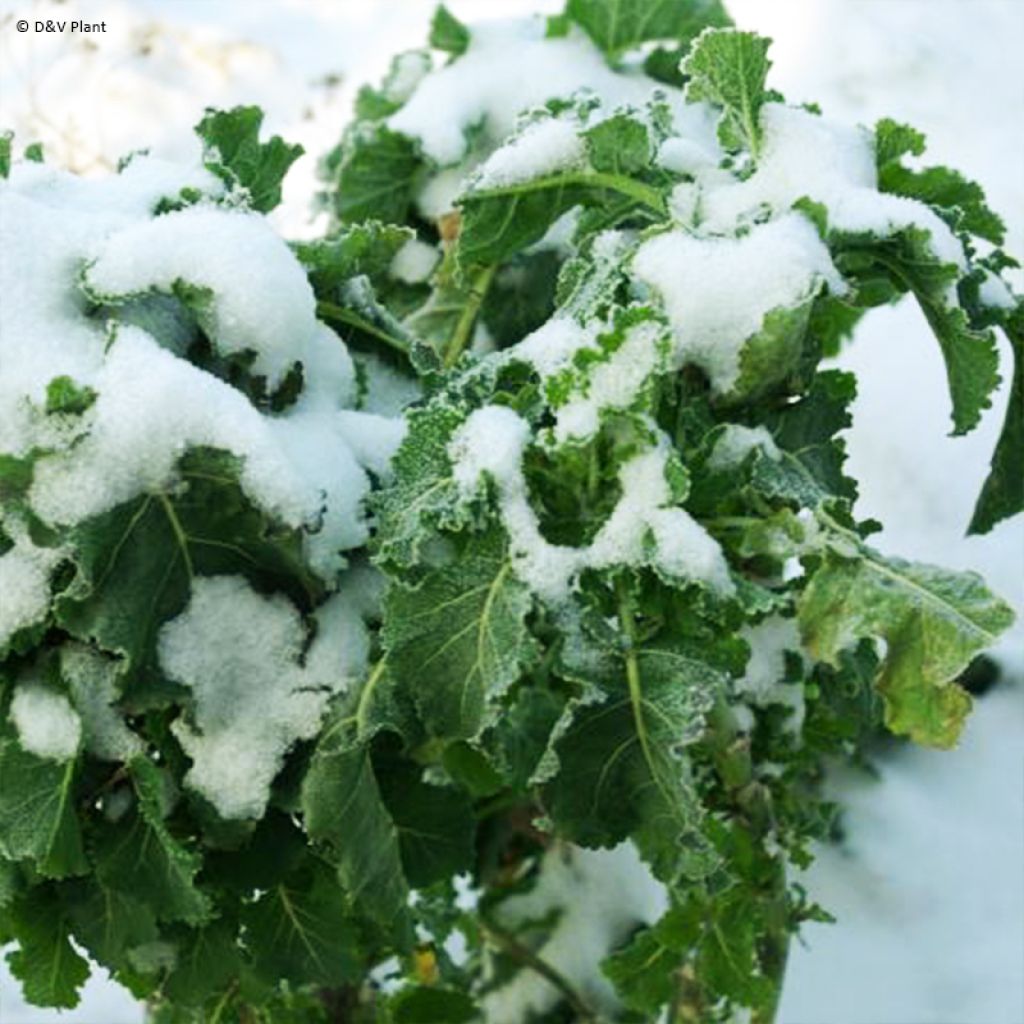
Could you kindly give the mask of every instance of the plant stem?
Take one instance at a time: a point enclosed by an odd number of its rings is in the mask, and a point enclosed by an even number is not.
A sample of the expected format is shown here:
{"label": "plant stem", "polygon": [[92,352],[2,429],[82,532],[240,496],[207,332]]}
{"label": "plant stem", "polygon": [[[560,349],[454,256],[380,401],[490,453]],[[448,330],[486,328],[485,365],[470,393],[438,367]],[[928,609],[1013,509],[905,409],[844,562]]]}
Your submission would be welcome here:
{"label": "plant stem", "polygon": [[469,342],[482,305],[498,268],[497,263],[481,269],[474,279],[461,314],[443,355],[443,366],[449,370],[458,360]]}
{"label": "plant stem", "polygon": [[383,342],[394,350],[408,357],[408,346],[405,341],[387,332],[358,314],[344,307],[325,301],[318,301],[316,305],[317,315],[323,319],[336,321],[356,328]]}
{"label": "plant stem", "polygon": [[484,936],[515,960],[539,974],[560,991],[565,1000],[572,1008],[579,1024],[596,1024],[597,1019],[593,1011],[565,978],[553,967],[525,946],[512,934],[490,920],[484,919],[481,914],[480,923]]}

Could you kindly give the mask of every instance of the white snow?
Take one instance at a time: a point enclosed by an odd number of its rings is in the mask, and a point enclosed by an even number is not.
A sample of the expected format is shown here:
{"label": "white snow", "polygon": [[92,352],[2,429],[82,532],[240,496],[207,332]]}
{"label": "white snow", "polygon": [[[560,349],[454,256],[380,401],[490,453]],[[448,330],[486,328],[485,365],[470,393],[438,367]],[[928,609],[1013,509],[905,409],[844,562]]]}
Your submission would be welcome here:
{"label": "white snow", "polygon": [[[9,237],[0,254],[0,293],[19,299],[3,302],[4,373],[0,386],[0,449],[17,455],[34,448],[52,451],[37,461],[30,497],[34,511],[47,522],[73,524],[146,492],[173,487],[176,461],[192,446],[212,446],[242,457],[241,482],[251,499],[288,525],[305,530],[306,551],[315,570],[330,581],[343,565],[342,552],[362,544],[368,533],[362,504],[370,484],[359,457],[380,476],[401,436],[402,424],[344,409],[355,400],[355,371],[344,344],[316,318],[313,295],[298,261],[260,215],[202,205],[152,218],[155,202],[189,183],[220,189],[206,173],[187,166],[175,171],[159,160],[137,156],[120,175],[84,181],[52,168],[18,164],[0,195],[0,214]],[[121,297],[184,281],[210,290],[208,328],[225,352],[255,351],[256,367],[275,382],[295,361],[302,364],[304,389],[295,405],[276,417],[259,412],[240,391],[194,365],[139,326],[121,325],[111,337],[102,324],[84,318],[85,300],[77,288],[77,273],[87,263],[89,284],[97,291]],[[2,571],[11,577],[14,599],[2,625],[32,622],[41,614],[41,580],[51,560],[21,543],[6,555]],[[95,403],[82,417],[46,416],[40,408],[48,381],[61,373],[98,393]]]}
{"label": "white snow", "polygon": [[438,248],[416,239],[408,239],[396,253],[390,265],[390,274],[399,281],[409,284],[418,284],[427,281],[441,257]]}
{"label": "white snow", "polygon": [[674,578],[699,581],[721,592],[730,592],[733,585],[719,545],[683,509],[675,507],[666,475],[668,445],[662,438],[657,445],[632,457],[619,470],[622,497],[589,545],[577,548],[549,543],[541,533],[538,518],[529,501],[527,484],[522,467],[522,457],[530,438],[530,426],[510,408],[492,405],[474,411],[454,436],[449,448],[455,481],[466,496],[475,495],[485,474],[495,481],[502,519],[509,536],[514,572],[544,600],[556,606],[566,600],[583,571],[620,565],[649,566]]}
{"label": "white snow", "polygon": [[798,732],[802,724],[804,715],[804,695],[802,685],[784,683],[787,651],[800,654],[803,648],[795,619],[772,615],[756,625],[745,627],[740,634],[751,650],[744,674],[735,684],[736,692],[755,706],[779,704],[792,708],[792,712],[786,721],[786,729]]}
{"label": "white snow", "polygon": [[635,278],[659,292],[675,332],[677,364],[694,363],[706,371],[716,394],[729,393],[740,374],[740,358],[745,342],[760,331],[764,318],[771,310],[792,308],[813,297],[826,284],[833,293],[842,294],[846,286],[833,266],[828,250],[809,221],[798,213],[787,213],[738,237],[699,237],[678,229],[659,234],[640,244],[632,263]]}
{"label": "white snow", "polygon": [[[499,20],[474,24],[469,49],[462,57],[425,77],[404,107],[388,119],[392,129],[419,140],[424,153],[441,167],[459,163],[467,153],[467,131],[480,125],[492,145],[510,136],[522,111],[545,104],[552,97],[568,98],[580,90],[589,90],[602,97],[610,107],[629,105],[642,110],[657,84],[639,73],[614,74],[599,51],[580,30],[563,39],[545,39],[543,18],[524,20]],[[710,110],[702,105],[684,105],[678,91],[670,90],[678,129],[702,139],[713,153],[717,150]]]}
{"label": "white snow", "polygon": [[87,751],[99,759],[113,761],[127,761],[144,750],[144,743],[126,724],[122,716],[114,706],[118,695],[117,677],[118,663],[81,644],[67,643],[60,651],[61,673],[69,687],[75,708],[81,719]]}
{"label": "white snow", "polygon": [[303,661],[307,632],[296,609],[283,595],[261,596],[241,577],[202,577],[194,581],[190,603],[184,612],[160,629],[159,660],[169,678],[191,688],[197,705],[191,722],[180,716],[171,727],[193,763],[186,777],[187,784],[207,798],[225,819],[258,818],[263,814],[273,781],[290,746],[316,734],[330,697],[345,688],[365,667],[369,641],[356,604],[345,592],[334,596],[317,613],[318,633]]}
{"label": "white snow", "polygon": [[[494,910],[499,923],[506,927],[541,919],[554,911],[561,913],[549,936],[535,952],[552,967],[593,1007],[603,1013],[614,1013],[620,1006],[613,987],[596,966],[637,928],[654,923],[669,907],[665,888],[652,877],[631,843],[624,843],[610,850],[589,850],[565,844],[554,844],[542,859],[538,881],[529,892],[506,899]],[[558,990],[540,974],[522,969],[507,983],[484,996],[483,1004],[488,1024],[520,1024],[529,1014],[542,1014],[554,1008],[560,997]]]}
{"label": "white snow", "polygon": [[37,547],[31,540],[25,526],[11,514],[6,519],[0,518],[0,524],[14,545],[0,557],[0,592],[3,596],[0,606],[0,650],[4,649],[16,633],[41,621],[49,609],[50,597],[49,576],[62,556],[62,549]]}
{"label": "white snow", "polygon": [[41,758],[62,762],[75,758],[81,741],[82,724],[66,696],[44,685],[32,682],[18,685],[11,700],[9,716],[17,731],[20,744],[27,751]]}
{"label": "white snow", "polygon": [[715,442],[709,455],[707,463],[708,468],[717,471],[728,470],[740,464],[750,452],[759,449],[773,460],[781,457],[779,450],[770,432],[764,427],[752,428],[737,424],[726,424],[724,429]]}
{"label": "white snow", "polygon": [[755,173],[745,181],[720,185],[717,174],[701,198],[702,228],[709,231],[726,231],[759,213],[766,204],[778,217],[790,209],[795,201],[805,196],[828,207],[829,228],[855,233],[863,232],[886,236],[911,225],[930,231],[932,248],[943,262],[965,267],[963,247],[946,224],[921,202],[878,192],[873,137],[868,131],[778,103],[764,105],[760,121],[764,134],[762,153]]}
{"label": "white snow", "polygon": [[309,361],[305,351],[307,339],[318,333],[314,296],[304,271],[286,244],[261,216],[201,204],[133,224],[118,232],[97,248],[95,258],[86,269],[85,280],[90,290],[104,298],[116,300],[155,290],[169,293],[178,281],[209,292],[209,306],[200,317],[214,345],[224,354],[255,353],[254,372],[265,375],[271,388],[276,387],[295,361]]}
{"label": "white snow", "polygon": [[482,165],[473,181],[473,190],[485,190],[509,186],[567,169],[585,166],[586,152],[584,140],[580,133],[583,126],[578,119],[569,116],[544,118],[527,124],[509,141],[495,151]]}

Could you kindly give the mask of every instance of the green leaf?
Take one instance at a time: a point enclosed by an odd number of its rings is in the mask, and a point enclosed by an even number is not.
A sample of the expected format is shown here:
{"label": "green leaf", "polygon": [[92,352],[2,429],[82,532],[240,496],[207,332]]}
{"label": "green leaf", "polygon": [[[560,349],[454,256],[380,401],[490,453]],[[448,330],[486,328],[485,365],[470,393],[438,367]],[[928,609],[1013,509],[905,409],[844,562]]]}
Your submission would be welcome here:
{"label": "green leaf", "polygon": [[[174,933],[176,952],[174,966],[161,987],[164,996],[179,1006],[199,1006],[212,995],[226,988],[238,974],[241,964],[233,927],[227,921],[218,920],[199,930],[176,929]],[[259,946],[259,936],[255,934],[251,936],[256,957],[262,951]]]}
{"label": "green leaf", "polygon": [[885,239],[857,236],[837,237],[831,240],[839,246],[835,264],[844,275],[869,284],[873,275],[883,274],[900,292],[909,291],[915,296],[943,353],[952,403],[953,435],[965,434],[978,424],[983,411],[991,405],[990,397],[999,382],[997,348],[991,331],[972,329],[967,314],[949,294],[959,275],[957,266],[940,262],[931,244],[930,232],[917,228],[907,228]]}
{"label": "green leaf", "polygon": [[10,173],[13,132],[9,131],[0,132],[0,179],[7,179]]}
{"label": "green leaf", "polygon": [[676,996],[678,985],[676,974],[686,956],[699,939],[699,928],[695,928],[691,920],[680,908],[672,907],[654,926],[640,930],[627,945],[606,958],[601,964],[602,972],[612,981],[619,996],[628,1008],[655,1019],[660,1009]]}
{"label": "green leaf", "polygon": [[384,802],[397,830],[403,869],[410,885],[415,888],[422,888],[469,870],[473,864],[475,827],[471,803],[466,795],[452,787],[428,784],[422,780],[422,767],[397,758],[375,758],[375,772]]}
{"label": "green leaf", "polygon": [[[816,374],[807,393],[800,399],[767,416],[765,424],[785,454],[781,466],[764,456],[757,458],[754,483],[765,493],[796,498],[804,507],[812,507],[829,495],[854,500],[857,494],[856,482],[843,474],[846,444],[835,436],[853,423],[849,408],[856,395],[856,380],[852,374],[836,370],[828,370]],[[782,480],[790,472],[799,478],[788,486]],[[806,473],[798,472],[795,462]]]}
{"label": "green leaf", "polygon": [[47,385],[45,406],[47,414],[68,414],[79,415],[87,410],[94,402],[96,398],[96,392],[90,387],[77,385],[70,377],[63,375],[53,378]]}
{"label": "green leaf", "polygon": [[0,855],[11,860],[31,859],[37,871],[46,876],[59,878],[86,873],[89,869],[83,847],[75,805],[78,762],[72,759],[62,763],[38,757],[22,749],[14,735],[6,729],[0,737]]}
{"label": "green leaf", "polygon": [[133,895],[100,885],[94,877],[77,884],[68,897],[68,907],[75,939],[86,948],[93,959],[114,972],[126,965],[128,952],[133,948],[157,940],[158,934],[155,919],[150,909]]}
{"label": "green leaf", "polygon": [[928,746],[953,747],[971,704],[969,695],[954,682],[976,654],[993,644],[1015,617],[1008,605],[990,593],[975,573],[957,573],[924,564],[885,558],[871,549],[845,540],[831,542],[798,602],[798,617],[805,646],[814,657],[838,667],[840,654],[861,638],[884,639],[887,648],[875,683],[884,700],[886,724],[890,730]]}
{"label": "green leaf", "polygon": [[403,870],[397,828],[383,801],[367,744],[355,741],[340,722],[324,731],[302,785],[302,806],[307,831],[311,839],[325,845],[333,862],[337,864],[338,874],[356,909],[384,926],[407,921],[408,884]]}
{"label": "green leaf", "polygon": [[89,965],[71,946],[67,909],[57,890],[52,887],[35,887],[16,899],[7,912],[19,948],[8,953],[7,959],[12,974],[22,982],[25,997],[30,1003],[40,1006],[72,1008],[79,1002],[78,990],[89,977]]}
{"label": "green leaf", "polygon": [[453,15],[444,5],[440,4],[435,10],[431,23],[429,41],[432,48],[444,51],[456,57],[462,55],[470,44],[470,33],[467,27]]}
{"label": "green leaf", "polygon": [[322,585],[305,565],[300,531],[278,527],[251,504],[238,483],[239,462],[233,455],[209,449],[195,449],[184,456],[178,467],[179,486],[172,490],[147,493],[72,528],[67,534],[79,574],[56,601],[56,621],[73,635],[126,658],[126,700],[130,706],[135,699],[141,704],[166,696],[157,685],[160,676],[155,647],[157,634],[162,624],[182,611],[189,600],[191,580],[195,575],[242,574],[263,590],[283,590],[302,607],[309,608],[322,592]]}
{"label": "green leaf", "polygon": [[708,26],[724,26],[732,23],[720,0],[569,0],[566,11],[567,15],[580,25],[609,58],[616,60],[626,51],[642,43],[655,40],[673,40],[687,44]]}
{"label": "green leaf", "polygon": [[342,145],[334,196],[334,209],[339,220],[344,223],[374,220],[394,224],[405,224],[410,209],[416,177],[421,165],[414,143],[405,136],[392,131],[382,124],[361,123],[352,128]]}
{"label": "green leaf", "polygon": [[306,269],[317,298],[338,302],[343,300],[342,287],[354,277],[366,275],[375,286],[386,282],[392,261],[404,244],[416,236],[410,228],[370,221],[346,226],[323,238],[293,243],[293,250]]}
{"label": "green leaf", "polygon": [[594,170],[615,175],[638,175],[650,166],[654,156],[654,148],[647,125],[637,117],[627,112],[620,112],[600,121],[582,133],[586,141],[587,152],[590,163]]}
{"label": "green leaf", "polygon": [[[493,532],[470,540],[450,564],[427,574],[417,586],[394,583],[385,599],[385,624],[382,634],[391,669],[400,684],[415,693],[416,702],[428,730],[437,738],[472,739],[495,718],[497,701],[518,678],[537,651],[525,621],[533,606],[529,589],[515,578],[503,537]],[[428,686],[418,682],[424,678],[431,680]]]}
{"label": "green leaf", "polygon": [[392,998],[389,1007],[393,1024],[424,1024],[428,1022],[443,1022],[447,1024],[465,1024],[479,1019],[479,1010],[468,995],[455,989],[437,987],[418,986],[404,989]]}
{"label": "green leaf", "polygon": [[991,462],[991,467],[976,504],[968,532],[972,534],[985,534],[996,524],[1024,510],[1024,305],[1018,305],[1011,316],[1007,331],[1011,346],[1014,366],[1011,388],[1003,425]]}
{"label": "green leaf", "polygon": [[446,449],[465,418],[465,410],[443,401],[437,401],[425,408],[409,411],[407,435],[392,461],[394,482],[375,496],[374,506],[378,522],[377,549],[379,559],[383,564],[408,567],[418,560],[422,546],[432,535],[435,527],[457,528],[466,521],[465,513],[459,512],[459,495],[452,476],[452,465]]}
{"label": "green leaf", "polygon": [[617,658],[605,655],[595,668],[566,666],[592,688],[586,696],[572,703],[556,732],[552,750],[559,768],[543,789],[543,803],[562,836],[585,846],[611,846],[631,836],[658,878],[673,886],[686,877],[700,877],[714,865],[714,858],[701,833],[701,808],[683,746],[699,737],[707,710],[724,682],[721,674],[689,653],[666,645],[639,647]]}
{"label": "green leaf", "polygon": [[963,177],[959,172],[946,167],[932,167],[915,170],[905,167],[900,160],[905,155],[921,156],[925,148],[925,137],[914,129],[884,118],[875,127],[875,144],[879,191],[916,199],[938,209],[957,212],[958,227],[999,246],[1004,242],[1005,224],[987,205],[984,192],[980,185]]}
{"label": "green leaf", "polygon": [[242,916],[257,968],[268,980],[286,979],[298,985],[314,984],[329,987],[338,987],[359,978],[362,969],[358,954],[356,934],[342,890],[326,871],[317,869],[310,882],[301,886],[281,884],[264,894],[254,903],[244,908]]}
{"label": "green leaf", "polygon": [[924,153],[926,146],[925,135],[912,127],[887,118],[877,121],[875,128],[875,142],[876,164],[879,174],[885,173],[891,165],[898,164],[904,155],[920,156]]}
{"label": "green leaf", "polygon": [[496,187],[473,188],[458,199],[462,220],[458,244],[458,260],[463,267],[500,262],[540,240],[559,217],[577,205],[606,209],[614,206],[617,212],[616,222],[636,213],[650,220],[662,219],[666,211],[664,191],[627,175],[583,169],[567,169],[522,182]]}
{"label": "green leaf", "polygon": [[769,97],[764,88],[771,63],[767,57],[770,40],[751,32],[743,32],[731,29],[711,29],[701,35],[682,64],[683,74],[689,76],[685,95],[689,101],[706,101],[723,109],[718,131],[719,138],[725,148],[731,150],[745,148],[757,159],[761,142],[760,109]]}
{"label": "green leaf", "polygon": [[265,143],[259,143],[259,132],[264,113],[256,106],[240,106],[228,111],[220,111],[209,108],[194,130],[205,143],[204,162],[207,168],[230,185],[237,184],[248,190],[251,208],[264,213],[275,208],[281,202],[281,183],[291,165],[303,152],[302,146],[287,144],[277,135]]}
{"label": "green leaf", "polygon": [[195,877],[201,866],[202,856],[187,849],[172,833],[164,817],[164,786],[160,770],[144,757],[137,757],[130,762],[129,768],[136,797],[136,807],[121,820],[98,831],[94,840],[96,873],[100,882],[107,887],[143,901],[159,920],[200,923],[208,917],[210,910],[209,898],[195,886]]}

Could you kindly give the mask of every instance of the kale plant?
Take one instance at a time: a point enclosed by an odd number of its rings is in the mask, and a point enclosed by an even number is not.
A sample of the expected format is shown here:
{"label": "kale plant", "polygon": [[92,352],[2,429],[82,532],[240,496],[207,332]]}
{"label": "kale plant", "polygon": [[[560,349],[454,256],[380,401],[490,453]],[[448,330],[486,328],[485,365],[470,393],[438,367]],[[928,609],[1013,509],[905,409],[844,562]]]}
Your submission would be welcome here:
{"label": "kale plant", "polygon": [[969,530],[980,533],[1024,508],[1024,307],[1004,282],[1003,226],[977,185],[948,168],[923,166],[924,137],[904,124],[846,127],[769,89],[769,40],[731,28],[718,0],[573,0],[553,19],[468,27],[439,7],[427,48],[397,56],[383,85],[359,91],[355,119],[323,165],[327,233],[289,247],[266,222],[297,148],[259,138],[259,110],[210,111],[199,125],[202,159],[181,168],[138,154],[109,179],[86,181],[1,149],[3,378],[0,387],[0,940],[30,1002],[73,1007],[92,958],[149,1005],[154,1022],[757,1022],[775,1019],[790,940],[805,920],[829,920],[796,880],[837,824],[821,788],[827,758],[861,759],[881,729],[930,747],[953,747],[971,706],[961,677],[1014,617],[978,576],[885,556],[869,544],[879,524],[859,519],[842,440],[857,382],[830,363],[867,310],[913,295],[945,359],[955,435],[976,427],[999,381],[994,331],[1006,333],[1016,358],[1009,409]]}

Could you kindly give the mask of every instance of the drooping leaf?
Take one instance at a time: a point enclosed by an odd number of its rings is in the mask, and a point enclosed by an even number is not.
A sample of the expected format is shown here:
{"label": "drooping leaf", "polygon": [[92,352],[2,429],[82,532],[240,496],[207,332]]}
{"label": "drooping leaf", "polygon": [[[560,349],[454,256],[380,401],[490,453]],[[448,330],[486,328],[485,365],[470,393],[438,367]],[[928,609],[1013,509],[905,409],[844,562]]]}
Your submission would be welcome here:
{"label": "drooping leaf", "polygon": [[398,830],[383,801],[367,744],[354,739],[341,724],[324,732],[302,785],[302,805],[307,832],[312,840],[324,843],[356,910],[385,926],[404,927],[409,889],[401,859]]}
{"label": "drooping leaf", "polygon": [[472,739],[494,718],[496,701],[516,680],[533,657],[536,649],[525,622],[533,604],[529,590],[515,577],[502,535],[493,532],[470,541],[451,563],[429,573],[416,586],[394,584],[386,597],[384,642],[388,650],[389,667],[401,684],[413,692],[424,723],[434,736],[451,739]]}
{"label": "drooping leaf", "polygon": [[13,137],[13,132],[9,131],[4,131],[0,133],[0,179],[8,179],[11,165],[11,156]]}
{"label": "drooping leaf", "polygon": [[80,883],[67,896],[72,930],[75,938],[88,952],[92,958],[113,972],[125,966],[129,951],[135,947],[158,940],[158,933],[155,919],[151,910],[131,894],[104,886],[93,877]]}
{"label": "drooping leaf", "polygon": [[830,544],[798,602],[799,623],[805,645],[814,657],[837,666],[840,653],[861,638],[884,639],[886,648],[876,684],[884,700],[887,728],[927,746],[950,747],[955,744],[971,704],[969,695],[954,682],[978,652],[990,646],[1014,619],[1013,611],[1002,601],[990,593],[976,574],[955,572],[883,556],[866,547],[850,548],[848,541]]}
{"label": "drooping leaf", "polygon": [[1011,388],[1003,425],[991,462],[991,467],[976,504],[968,532],[972,534],[985,534],[999,522],[1024,511],[1024,305],[1018,305],[1008,322],[1007,333],[1011,346],[1014,365]]}
{"label": "drooping leaf", "polygon": [[195,129],[205,145],[204,161],[207,168],[230,185],[238,184],[247,190],[252,208],[265,213],[275,208],[281,201],[281,183],[291,165],[304,152],[300,145],[289,145],[276,135],[264,144],[259,141],[259,131],[263,118],[263,111],[254,106],[241,106],[227,111],[208,110]]}
{"label": "drooping leaf", "polygon": [[682,71],[688,78],[685,94],[690,101],[706,101],[723,109],[717,132],[724,147],[731,150],[745,148],[756,158],[759,154],[761,141],[760,112],[762,106],[770,97],[765,88],[770,62],[766,56],[771,41],[754,33],[722,28],[708,30],[701,35],[682,64]]}
{"label": "drooping leaf", "polygon": [[884,118],[875,127],[876,160],[879,190],[917,200],[946,211],[957,211],[958,228],[998,245],[1003,243],[1005,232],[1003,221],[988,207],[983,189],[954,170],[946,167],[911,169],[902,164],[903,155],[920,156],[925,150],[924,136],[912,128]]}
{"label": "drooping leaf", "polygon": [[375,772],[384,802],[396,828],[404,874],[413,888],[423,888],[471,869],[475,828],[469,797],[453,787],[428,784],[421,778],[422,769],[407,760],[392,757],[375,759]]}
{"label": "drooping leaf", "polygon": [[[226,920],[217,920],[199,929],[178,929],[174,930],[175,948],[175,959],[173,968],[162,985],[163,994],[175,1004],[183,1007],[200,1006],[212,995],[227,988],[239,972],[241,961],[234,930]],[[258,953],[262,953],[261,936],[258,932],[253,934],[252,941]]]}
{"label": "drooping leaf", "polygon": [[[910,291],[915,297],[943,353],[952,403],[953,435],[965,434],[976,426],[983,411],[991,405],[990,397],[998,383],[998,356],[991,330],[973,330],[966,313],[951,294],[959,275],[957,266],[941,261],[932,244],[930,231],[919,228],[906,228],[887,238],[853,236],[835,238],[838,249],[836,264],[844,274],[871,287],[880,277],[899,293]],[[882,294],[882,301],[889,301],[893,296]]]}
{"label": "drooping leaf", "polygon": [[58,889],[50,886],[33,888],[17,898],[5,912],[9,918],[18,947],[6,955],[13,976],[21,981],[25,997],[29,1002],[39,1006],[73,1008],[79,1001],[78,991],[89,976],[88,964],[75,950],[70,941],[70,930],[67,909]]}
{"label": "drooping leaf", "polygon": [[562,724],[556,728],[551,751],[557,759],[558,770],[542,788],[544,805],[561,834],[584,846],[611,846],[631,836],[657,877],[671,885],[687,877],[699,877],[714,865],[714,857],[700,831],[701,811],[683,746],[699,736],[706,714],[723,679],[719,673],[687,652],[668,646],[641,647],[621,658],[605,658],[598,668],[578,673],[600,683],[587,697],[569,706]]}
{"label": "drooping leaf", "polygon": [[142,755],[130,761],[130,774],[136,797],[136,806],[116,823],[106,825],[96,833],[94,841],[96,875],[104,886],[143,901],[158,919],[196,924],[203,922],[211,912],[208,896],[197,887],[195,879],[201,865],[201,856],[173,835],[165,818],[165,785],[159,769]]}

